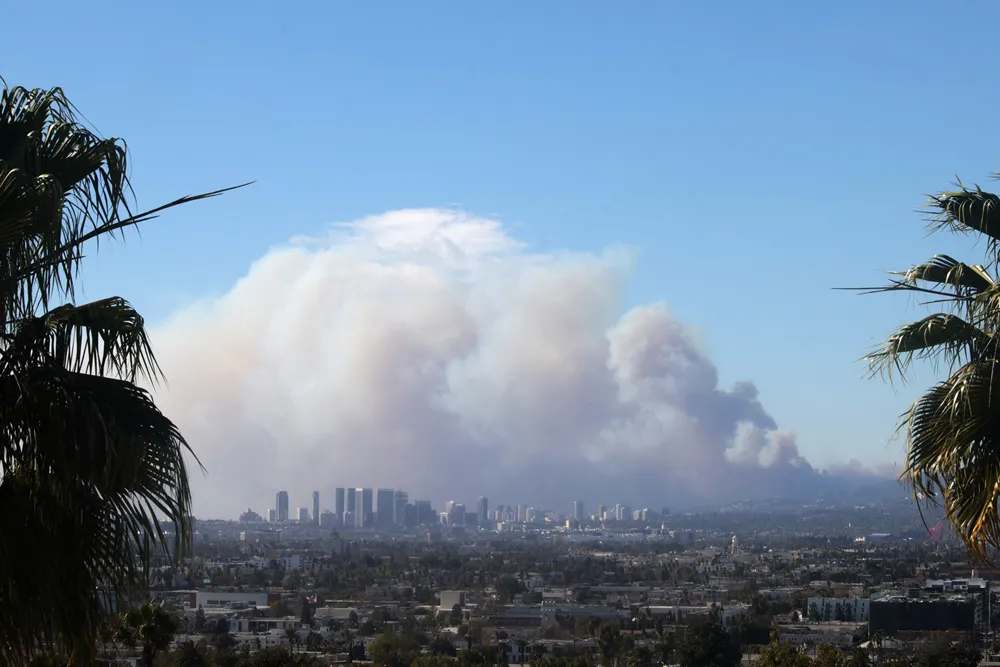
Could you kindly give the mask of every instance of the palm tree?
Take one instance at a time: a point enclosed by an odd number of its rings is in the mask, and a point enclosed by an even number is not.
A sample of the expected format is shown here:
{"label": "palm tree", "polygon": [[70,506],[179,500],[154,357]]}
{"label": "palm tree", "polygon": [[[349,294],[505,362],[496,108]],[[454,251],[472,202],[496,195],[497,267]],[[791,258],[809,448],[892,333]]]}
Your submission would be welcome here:
{"label": "palm tree", "polygon": [[1000,198],[980,189],[968,189],[960,184],[957,191],[941,193],[931,198],[932,216],[929,229],[973,234],[984,241],[985,264],[966,264],[943,254],[894,275],[887,285],[864,292],[905,292],[927,297],[938,312],[898,329],[867,358],[872,373],[905,379],[913,359],[938,361],[948,375],[919,397],[901,418],[900,429],[907,437],[907,457],[902,477],[911,487],[917,502],[940,503],[947,517],[972,553],[985,559],[987,548],[1000,546],[1000,518],[997,511],[1000,481],[1000,399],[993,401],[993,392],[1000,387],[1000,357],[998,353],[1000,322]]}
{"label": "palm tree", "polygon": [[[0,577],[0,664],[20,664],[40,650],[64,652],[81,663],[93,657],[95,638],[105,608],[122,600],[139,600],[147,588],[149,557],[172,546],[173,555],[182,555],[187,545],[191,501],[184,455],[189,448],[173,423],[158,410],[148,393],[137,382],[155,382],[159,374],[140,315],[122,298],[114,297],[79,306],[71,303],[84,245],[107,236],[115,236],[169,208],[219,193],[185,197],[143,213],[132,213],[123,141],[99,137],[77,121],[74,108],[59,89],[4,88],[0,100],[0,454]],[[175,527],[172,545],[168,544],[169,523]]]}
{"label": "palm tree", "polygon": [[135,609],[122,613],[119,620],[119,636],[126,645],[140,647],[144,666],[151,667],[157,654],[168,649],[180,626],[176,617],[160,605],[152,602],[148,602]]}
{"label": "palm tree", "polygon": [[207,651],[203,641],[197,644],[192,641],[188,640],[179,645],[173,653],[173,667],[209,667],[210,663],[207,655]]}
{"label": "palm tree", "polygon": [[289,627],[285,629],[285,636],[288,642],[290,652],[293,653],[295,652],[295,648],[299,642],[299,638],[297,630]]}

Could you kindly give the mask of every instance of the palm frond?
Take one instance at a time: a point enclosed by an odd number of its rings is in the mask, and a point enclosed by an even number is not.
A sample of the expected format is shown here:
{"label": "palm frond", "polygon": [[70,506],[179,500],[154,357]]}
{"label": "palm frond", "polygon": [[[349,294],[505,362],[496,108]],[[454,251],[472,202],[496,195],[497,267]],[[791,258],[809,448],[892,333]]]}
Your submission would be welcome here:
{"label": "palm frond", "polygon": [[879,348],[866,357],[870,374],[885,374],[891,378],[895,372],[904,380],[910,364],[914,358],[944,357],[949,364],[956,365],[975,347],[985,345],[990,337],[981,330],[955,315],[936,313],[918,321],[901,327],[884,341]]}
{"label": "palm frond", "polygon": [[916,491],[935,502],[940,498],[947,516],[972,552],[984,558],[986,546],[1000,546],[1000,518],[997,513],[997,501],[1000,490],[1000,410],[1000,380],[998,360],[992,358],[967,364],[919,398],[905,418],[908,438],[907,464],[903,474]]}
{"label": "palm frond", "polygon": [[946,255],[939,254],[932,257],[928,262],[914,266],[906,272],[892,273],[902,277],[902,282],[909,284],[916,284],[921,281],[961,288],[967,288],[976,293],[984,291],[996,284],[986,269],[981,265],[968,265]]}
{"label": "palm frond", "polygon": [[932,196],[928,205],[937,210],[937,214],[930,220],[930,230],[935,231],[943,229],[958,232],[976,231],[986,236],[994,244],[1000,240],[1000,199],[994,194],[986,192],[980,188],[970,189],[961,186],[961,190],[944,192]]}
{"label": "palm frond", "polygon": [[[159,373],[140,315],[123,299],[117,297],[82,305],[49,305],[71,300],[85,244],[118,234],[175,206],[223,194],[234,187],[181,198],[135,214],[124,140],[100,137],[79,120],[79,114],[61,91],[5,87],[0,98],[0,367],[0,515],[0,664],[21,664],[41,648],[61,650],[88,665],[102,616],[101,600],[136,599],[147,587],[146,569],[154,550],[182,557],[189,546],[191,497],[185,457],[193,454],[175,425],[157,409],[150,395],[134,383],[139,379],[155,380]],[[176,525],[173,545],[168,544],[164,520]]]}
{"label": "palm frond", "polygon": [[113,375],[133,382],[140,378],[153,382],[159,377],[159,371],[144,326],[144,319],[123,298],[114,297],[82,305],[65,304],[39,317],[16,323],[16,332],[2,360],[12,363],[19,360],[44,363],[54,358],[61,367],[77,372],[101,375]]}

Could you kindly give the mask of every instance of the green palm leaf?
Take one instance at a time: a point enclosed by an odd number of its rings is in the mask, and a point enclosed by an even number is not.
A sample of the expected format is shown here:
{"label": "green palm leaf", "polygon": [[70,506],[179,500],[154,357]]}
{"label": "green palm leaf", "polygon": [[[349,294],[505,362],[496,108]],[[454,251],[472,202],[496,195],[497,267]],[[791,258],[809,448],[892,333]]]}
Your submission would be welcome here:
{"label": "green palm leaf", "polygon": [[932,229],[948,229],[952,231],[964,232],[975,231],[987,236],[993,242],[1000,240],[1000,198],[993,194],[982,191],[978,186],[974,191],[963,187],[961,190],[941,193],[931,198],[931,206],[939,211],[938,216],[932,223]]}
{"label": "green palm leaf", "polygon": [[[191,501],[186,457],[194,457],[175,425],[157,409],[150,395],[135,383],[140,379],[154,383],[160,374],[140,316],[123,298],[115,297],[77,306],[71,303],[84,245],[148,220],[175,206],[220,194],[223,190],[181,198],[139,214],[132,211],[124,142],[100,137],[76,121],[75,111],[61,91],[8,88],[0,96],[0,307],[4,316],[0,337],[0,474],[0,651],[0,664],[20,664],[40,650],[64,652],[85,665],[94,655],[95,638],[105,613],[102,601],[141,602],[146,590],[146,570],[153,553],[182,556],[189,543]],[[177,526],[170,544],[164,520]]]}
{"label": "green palm leaf", "polygon": [[936,313],[916,322],[905,325],[892,334],[878,349],[866,357],[871,373],[886,373],[890,375],[895,372],[903,377],[914,358],[942,357],[952,364],[960,362],[970,351],[988,343],[989,335],[955,315],[940,313]]}
{"label": "green palm leaf", "polygon": [[916,284],[920,281],[966,288],[978,293],[993,287],[995,283],[984,267],[980,265],[968,265],[958,261],[946,255],[935,255],[926,263],[917,265],[905,272],[893,274],[902,276],[903,282],[911,285]]}
{"label": "green palm leaf", "polygon": [[906,291],[934,295],[946,312],[936,313],[900,328],[867,358],[870,372],[905,377],[914,359],[943,362],[949,375],[922,394],[902,418],[899,429],[907,435],[907,457],[902,479],[909,483],[918,502],[939,503],[972,554],[986,560],[989,548],[1000,548],[1000,348],[1000,282],[997,275],[1000,245],[1000,198],[977,187],[974,191],[963,187],[959,191],[940,193],[930,202],[939,212],[931,228],[980,234],[987,240],[985,264],[965,264],[945,255],[937,255],[890,280],[889,285],[866,292]]}

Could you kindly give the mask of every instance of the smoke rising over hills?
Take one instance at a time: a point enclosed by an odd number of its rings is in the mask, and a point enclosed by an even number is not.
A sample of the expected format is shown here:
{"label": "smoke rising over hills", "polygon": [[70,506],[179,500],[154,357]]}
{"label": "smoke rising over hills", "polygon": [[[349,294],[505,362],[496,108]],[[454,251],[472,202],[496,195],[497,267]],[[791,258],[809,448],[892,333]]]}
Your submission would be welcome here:
{"label": "smoke rising over hills", "polygon": [[799,453],[794,434],[778,429],[749,381],[721,389],[717,370],[688,327],[659,302],[623,312],[622,297],[633,259],[628,249],[611,249],[601,254],[528,252],[497,222],[449,210],[398,210],[337,227],[326,238],[300,238],[263,256],[227,294],[180,311],[153,332],[155,349],[170,385],[157,393],[158,404],[179,424],[210,474],[193,473],[196,512],[206,516],[234,516],[249,503],[260,511],[279,488],[290,490],[293,505],[306,504],[307,494],[317,488],[328,498],[334,486],[397,486],[410,490],[410,498],[457,499],[470,503],[481,493],[496,501],[566,509],[573,499],[659,508],[663,504],[812,492],[837,480],[814,469]]}

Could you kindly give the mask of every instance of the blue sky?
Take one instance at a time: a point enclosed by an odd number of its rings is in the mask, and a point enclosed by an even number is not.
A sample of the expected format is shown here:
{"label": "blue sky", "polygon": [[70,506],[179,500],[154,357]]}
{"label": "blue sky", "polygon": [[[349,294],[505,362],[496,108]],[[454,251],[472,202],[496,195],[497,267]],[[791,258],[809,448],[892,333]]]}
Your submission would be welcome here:
{"label": "blue sky", "polygon": [[780,425],[797,431],[802,451],[815,463],[854,457],[874,462],[897,459],[903,445],[884,443],[916,387],[895,394],[879,382],[865,382],[856,359],[909,314],[905,301],[832,292],[831,286],[867,285],[941,250],[969,257],[969,240],[926,239],[917,210],[925,194],[948,186],[954,175],[982,184],[1000,165],[1000,140],[993,131],[1000,94],[994,80],[996,3],[866,2],[547,2],[296,3],[18,3],[4,9],[3,76],[11,84],[63,87],[99,131],[128,139],[140,205],[253,179],[257,185],[149,225],[124,247],[103,247],[87,268],[87,297],[119,293],[135,302],[154,322],[197,297],[225,292],[270,246],[329,224],[397,208],[454,205],[481,215],[496,215],[535,250],[598,250],[619,242],[643,252],[628,295],[633,304],[663,299],[677,315],[702,330],[725,383],[750,378]]}

